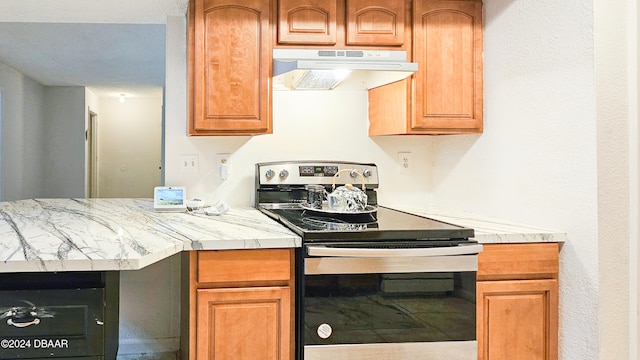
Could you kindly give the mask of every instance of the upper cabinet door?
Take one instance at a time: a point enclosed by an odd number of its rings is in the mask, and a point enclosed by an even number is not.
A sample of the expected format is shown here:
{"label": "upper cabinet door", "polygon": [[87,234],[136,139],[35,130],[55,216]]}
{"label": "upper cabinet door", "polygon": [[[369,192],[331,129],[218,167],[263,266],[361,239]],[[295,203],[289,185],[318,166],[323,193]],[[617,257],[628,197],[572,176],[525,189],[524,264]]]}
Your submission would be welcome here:
{"label": "upper cabinet door", "polygon": [[231,135],[271,133],[271,102],[270,79],[271,59],[270,2],[261,0],[193,0],[193,15],[189,15],[192,22],[191,62],[193,114],[189,129],[191,135],[215,135],[220,134]]}
{"label": "upper cabinet door", "polygon": [[373,0],[347,0],[346,12],[347,32],[347,45],[373,45],[400,46],[404,44],[405,10],[405,1]]}
{"label": "upper cabinet door", "polygon": [[336,0],[278,0],[278,43],[285,44],[305,44],[332,45],[336,44],[337,38],[337,5]]}
{"label": "upper cabinet door", "polygon": [[415,75],[415,94],[411,126],[412,130],[427,129],[433,133],[470,132],[482,133],[483,103],[482,64],[482,2],[470,0],[466,1],[436,0],[415,0],[414,5],[413,27],[414,31],[414,59],[419,65],[419,70]]}

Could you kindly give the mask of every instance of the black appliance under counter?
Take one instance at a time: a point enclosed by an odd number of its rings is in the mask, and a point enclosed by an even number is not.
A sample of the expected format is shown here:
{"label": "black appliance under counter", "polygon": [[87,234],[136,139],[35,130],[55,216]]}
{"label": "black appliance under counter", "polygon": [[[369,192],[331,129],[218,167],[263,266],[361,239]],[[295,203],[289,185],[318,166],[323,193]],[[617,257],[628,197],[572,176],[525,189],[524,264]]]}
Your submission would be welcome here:
{"label": "black appliance under counter", "polygon": [[112,360],[116,358],[118,347],[119,272],[49,272],[45,273],[0,273],[0,359],[73,359],[77,360],[102,359]]}

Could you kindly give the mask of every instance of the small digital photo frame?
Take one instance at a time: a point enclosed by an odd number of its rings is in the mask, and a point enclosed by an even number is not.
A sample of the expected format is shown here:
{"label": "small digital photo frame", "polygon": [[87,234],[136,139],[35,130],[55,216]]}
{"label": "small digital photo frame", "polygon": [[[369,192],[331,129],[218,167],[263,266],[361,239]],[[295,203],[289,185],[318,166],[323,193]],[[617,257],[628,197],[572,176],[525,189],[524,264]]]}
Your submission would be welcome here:
{"label": "small digital photo frame", "polygon": [[186,211],[186,187],[170,186],[158,186],[154,188],[154,211],[163,212],[182,212]]}

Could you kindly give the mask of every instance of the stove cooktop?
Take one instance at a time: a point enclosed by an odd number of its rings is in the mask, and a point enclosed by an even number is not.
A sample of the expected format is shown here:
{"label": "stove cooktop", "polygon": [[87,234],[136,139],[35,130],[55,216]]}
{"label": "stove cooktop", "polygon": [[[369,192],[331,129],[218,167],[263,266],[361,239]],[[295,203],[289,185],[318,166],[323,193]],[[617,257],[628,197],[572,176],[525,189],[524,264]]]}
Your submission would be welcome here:
{"label": "stove cooktop", "polygon": [[262,206],[258,207],[262,212],[279,221],[303,238],[303,242],[332,241],[336,242],[345,241],[359,241],[422,240],[427,241],[461,239],[467,239],[474,236],[474,229],[467,228],[396,210],[379,206],[375,214],[341,215],[325,215],[306,210],[293,204],[290,206],[266,208]]}

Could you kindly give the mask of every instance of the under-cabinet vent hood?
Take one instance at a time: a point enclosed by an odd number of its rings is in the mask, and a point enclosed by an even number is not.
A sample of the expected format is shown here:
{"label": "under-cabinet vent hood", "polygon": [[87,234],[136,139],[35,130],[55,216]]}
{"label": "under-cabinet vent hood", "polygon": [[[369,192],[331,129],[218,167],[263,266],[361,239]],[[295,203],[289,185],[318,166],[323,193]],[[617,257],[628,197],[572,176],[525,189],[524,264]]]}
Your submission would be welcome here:
{"label": "under-cabinet vent hood", "polygon": [[274,90],[326,90],[338,88],[343,89],[370,89],[405,79],[418,70],[418,63],[407,62],[407,55],[405,51],[389,50],[355,50],[273,49]]}

